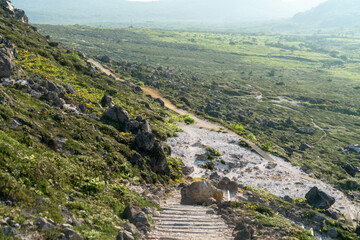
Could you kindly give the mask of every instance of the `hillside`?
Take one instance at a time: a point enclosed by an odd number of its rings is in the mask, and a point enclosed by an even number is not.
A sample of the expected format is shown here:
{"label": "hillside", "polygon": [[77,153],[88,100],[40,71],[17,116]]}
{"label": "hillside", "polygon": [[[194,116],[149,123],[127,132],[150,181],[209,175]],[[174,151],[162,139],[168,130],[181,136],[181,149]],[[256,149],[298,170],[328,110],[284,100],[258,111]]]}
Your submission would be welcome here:
{"label": "hillside", "polygon": [[306,12],[295,15],[292,20],[293,21],[305,27],[306,26],[311,28],[315,27],[320,28],[359,28],[360,26],[358,19],[360,19],[360,2],[356,0],[329,0],[323,3],[318,6]]}
{"label": "hillside", "polygon": [[[161,142],[169,136],[174,136],[177,126],[172,123],[173,119],[182,119],[148,97],[132,84],[116,81],[89,64],[83,54],[73,49],[63,47],[36,32],[36,28],[27,24],[27,18],[23,11],[13,8],[11,4],[5,1],[0,1],[0,76],[1,80],[0,131],[0,239],[66,239],[115,239],[125,222],[123,212],[128,205],[156,209],[158,201],[151,197],[156,184],[160,184],[157,188],[157,199],[164,194],[165,185],[178,180],[181,176],[178,162],[165,154],[166,146]],[[149,184],[148,199],[131,189],[131,184]],[[145,232],[150,230],[149,222],[145,219],[146,226],[142,228]]]}
{"label": "hillside", "polygon": [[[292,239],[311,240],[317,238],[359,239],[360,229],[356,216],[360,209],[358,205],[358,149],[355,145],[343,146],[358,141],[358,100],[357,57],[342,48],[336,53],[307,44],[303,51],[281,43],[282,37],[219,35],[211,33],[197,36],[193,33],[132,29],[117,30],[75,26],[71,27],[33,26],[28,24],[28,18],[24,11],[14,8],[9,1],[0,0],[0,240],[54,240],[100,240],[167,239],[170,235],[183,240],[191,236],[198,240],[210,237],[214,239]],[[306,74],[312,66],[322,67],[323,72],[314,71],[312,83],[296,70],[301,64]],[[313,87],[304,93],[293,91],[300,80]],[[282,56],[277,53],[289,48],[299,53],[298,57]],[[321,96],[317,90],[324,80],[329,84]],[[285,69],[278,69],[282,61],[294,64]],[[236,52],[235,48],[243,45],[249,54]],[[301,76],[285,82],[279,72],[287,76]],[[263,59],[271,56],[273,60],[270,67]],[[347,77],[341,78],[334,73],[341,70]],[[39,34],[39,28],[52,36]],[[238,68],[225,64],[234,61]],[[264,65],[253,63],[257,57]],[[256,58],[249,60],[250,50]],[[294,101],[303,102],[292,107]],[[341,95],[345,95],[341,100],[335,101]],[[222,56],[216,54],[225,49]],[[334,93],[330,89],[342,89]]]}

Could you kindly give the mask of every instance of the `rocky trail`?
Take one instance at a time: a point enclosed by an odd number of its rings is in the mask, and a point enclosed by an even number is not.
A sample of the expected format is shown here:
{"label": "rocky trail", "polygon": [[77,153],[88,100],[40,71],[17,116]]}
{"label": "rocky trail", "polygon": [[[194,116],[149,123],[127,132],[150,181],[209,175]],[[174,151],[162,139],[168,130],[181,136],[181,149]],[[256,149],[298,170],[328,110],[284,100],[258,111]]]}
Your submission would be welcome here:
{"label": "rocky trail", "polygon": [[[359,206],[355,204],[340,191],[328,184],[312,177],[312,173],[305,173],[298,166],[294,166],[282,159],[271,155],[265,152],[256,145],[244,139],[230,131],[216,131],[224,128],[217,124],[200,119],[193,114],[177,108],[169,101],[163,98],[159,91],[145,86],[140,86],[144,93],[163,100],[166,107],[180,114],[188,114],[195,119],[196,125],[179,125],[183,132],[178,132],[178,137],[168,139],[168,143],[172,150],[173,156],[182,158],[186,166],[194,169],[190,176],[196,178],[209,177],[213,172],[217,172],[220,176],[226,177],[243,185],[265,190],[280,197],[289,196],[294,199],[303,198],[312,187],[316,186],[336,199],[333,208],[345,214],[348,221],[352,221],[360,210]],[[192,239],[196,240],[215,239],[230,239],[231,233],[221,218],[210,211],[209,207],[180,205],[180,195],[176,195],[161,205],[163,209],[159,217],[155,218],[155,229],[151,234],[152,238],[165,239]],[[217,159],[213,170],[204,169],[203,165],[206,161],[206,147],[211,147],[221,152],[221,156]],[[120,81],[124,81],[113,74],[96,61],[90,59],[89,62]],[[239,147],[239,140],[244,140],[249,144],[250,148]],[[326,138],[326,132],[313,122],[314,126],[325,132]],[[285,107],[281,105],[277,107]]]}
{"label": "rocky trail", "polygon": [[[178,133],[178,137],[169,139],[168,143],[171,147],[174,155],[182,158],[185,164],[190,167],[194,165],[194,171],[190,176],[197,178],[208,177],[215,171],[221,176],[227,177],[245,186],[249,185],[257,189],[262,189],[281,197],[288,196],[295,199],[303,198],[310,189],[315,186],[335,198],[336,201],[333,207],[339,211],[344,213],[349,222],[356,217],[356,213],[360,211],[360,207],[355,204],[340,191],[328,184],[320,180],[313,178],[311,173],[305,173],[298,166],[294,166],[290,163],[278,157],[267,154],[255,145],[251,145],[255,151],[239,146],[239,137],[233,134],[217,132],[186,125],[181,125],[183,132]],[[215,163],[214,170],[209,170],[202,167],[207,160],[203,157],[206,155],[206,147],[211,147],[221,152],[222,154]]]}
{"label": "rocky trail", "polygon": [[149,239],[172,240],[209,240],[207,239],[222,240],[233,239],[231,236],[232,231],[225,223],[223,219],[219,216],[209,207],[200,206],[182,205],[180,203],[181,195],[177,192],[174,196],[164,202],[161,206],[163,210],[161,212],[159,217],[154,217],[155,223],[155,229],[150,234]]}

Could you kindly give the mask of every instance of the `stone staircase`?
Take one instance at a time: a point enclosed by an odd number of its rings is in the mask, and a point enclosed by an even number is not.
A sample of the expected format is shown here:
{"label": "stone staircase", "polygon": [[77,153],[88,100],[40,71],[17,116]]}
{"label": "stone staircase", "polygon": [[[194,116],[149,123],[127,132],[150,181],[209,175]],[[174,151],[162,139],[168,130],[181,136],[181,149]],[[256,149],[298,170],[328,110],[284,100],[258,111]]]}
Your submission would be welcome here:
{"label": "stone staircase", "polygon": [[178,200],[181,196],[175,197],[169,200],[164,204],[162,206],[163,211],[161,211],[159,217],[154,217],[155,221],[155,229],[150,233],[150,237],[147,239],[174,240],[229,240],[234,238],[231,235],[231,230],[220,216],[216,215],[212,209],[208,207],[199,206],[181,205]]}

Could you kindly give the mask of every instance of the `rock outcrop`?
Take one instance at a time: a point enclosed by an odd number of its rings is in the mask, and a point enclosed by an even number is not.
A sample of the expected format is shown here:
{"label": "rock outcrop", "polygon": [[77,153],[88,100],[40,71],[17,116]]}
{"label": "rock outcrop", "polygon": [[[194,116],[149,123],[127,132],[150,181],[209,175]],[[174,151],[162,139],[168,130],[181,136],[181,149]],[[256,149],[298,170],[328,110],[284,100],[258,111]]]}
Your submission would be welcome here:
{"label": "rock outcrop", "polygon": [[181,204],[191,205],[200,204],[207,204],[211,199],[215,199],[216,201],[221,202],[223,199],[223,192],[220,190],[216,189],[213,185],[206,181],[201,181],[203,182],[195,182],[190,185],[191,186],[184,187],[181,191]]}
{"label": "rock outcrop", "polygon": [[121,107],[119,106],[115,106],[108,109],[104,112],[103,116],[108,118],[109,119],[113,121],[118,122],[122,124],[127,124],[130,120],[130,118],[128,112]]}
{"label": "rock outcrop", "polygon": [[308,203],[314,207],[314,208],[321,209],[327,209],[331,207],[335,202],[335,199],[324,192],[319,190],[317,187],[313,187],[306,195],[305,197]]}
{"label": "rock outcrop", "polygon": [[4,0],[0,0],[0,7],[2,7],[10,16],[15,18],[20,21],[24,23],[28,23],[28,18],[24,11],[19,9],[14,8],[14,7],[11,2],[12,1]]}
{"label": "rock outcrop", "polygon": [[10,76],[13,72],[15,68],[15,60],[17,52],[14,46],[10,41],[6,40],[0,36],[0,78],[6,77],[10,77]]}

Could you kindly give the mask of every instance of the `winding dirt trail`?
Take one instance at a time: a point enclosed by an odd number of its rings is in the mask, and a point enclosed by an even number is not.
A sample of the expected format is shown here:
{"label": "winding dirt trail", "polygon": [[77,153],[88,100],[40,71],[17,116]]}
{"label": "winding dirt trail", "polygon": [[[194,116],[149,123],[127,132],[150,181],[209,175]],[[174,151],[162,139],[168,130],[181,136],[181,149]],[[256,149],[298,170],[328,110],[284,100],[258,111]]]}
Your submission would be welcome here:
{"label": "winding dirt trail", "polygon": [[[221,126],[205,120],[198,117],[192,113],[186,111],[178,108],[167,99],[163,97],[159,90],[146,86],[140,86],[140,87],[144,93],[150,95],[154,98],[161,98],[167,108],[181,115],[186,115],[186,114],[193,118],[195,122],[194,126],[211,130],[215,130],[216,131],[224,129],[225,128]],[[117,80],[122,82],[126,82],[127,81],[118,77],[108,69],[101,65],[100,63],[93,59],[88,59],[88,62],[92,64],[106,74],[113,77]]]}
{"label": "winding dirt trail", "polygon": [[[163,97],[159,90],[155,89],[145,86],[140,86],[144,93],[150,95],[154,98],[160,98],[163,100],[166,107],[182,115],[188,114],[190,116],[195,119],[196,123],[191,126],[199,129],[216,130],[227,130],[224,134],[228,134],[234,137],[234,135],[239,139],[247,142],[252,149],[264,159],[270,162],[277,162],[274,158],[259,147],[255,144],[245,139],[231,131],[218,124],[207,121],[199,118],[193,114],[184,110],[178,108],[167,99]],[[312,183],[316,184],[327,185],[326,183],[308,176],[304,174],[299,173],[287,167],[283,166],[283,169],[289,173],[290,175],[295,176]],[[344,206],[347,220],[352,223],[354,218],[354,214],[351,207],[349,206],[347,198],[343,193],[339,191],[339,193],[342,196],[340,202]],[[101,70],[108,75],[113,77],[117,80],[124,82],[126,80],[121,79],[114,74],[109,70],[104,67],[98,62],[93,59],[88,59],[88,62],[92,64]],[[320,129],[326,133],[323,129],[316,125],[314,121],[313,122],[315,127]],[[284,106],[276,104],[279,107],[283,107],[288,108]],[[297,110],[289,108],[289,109],[298,112]],[[319,140],[321,141],[326,135]]]}

